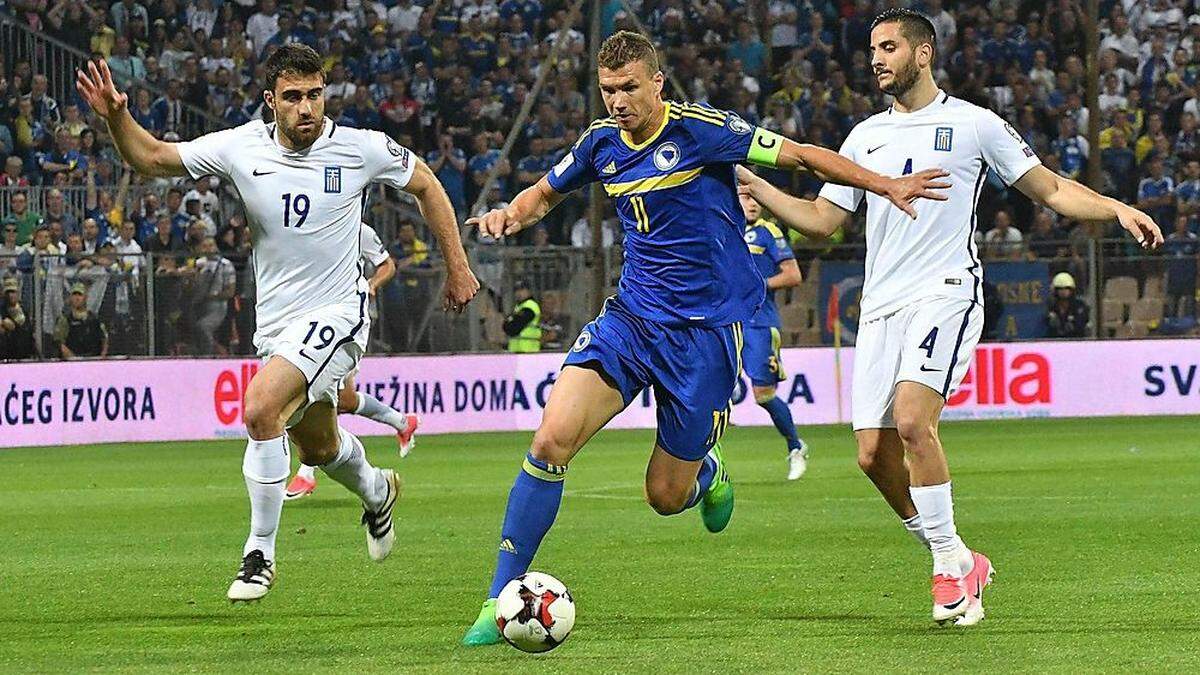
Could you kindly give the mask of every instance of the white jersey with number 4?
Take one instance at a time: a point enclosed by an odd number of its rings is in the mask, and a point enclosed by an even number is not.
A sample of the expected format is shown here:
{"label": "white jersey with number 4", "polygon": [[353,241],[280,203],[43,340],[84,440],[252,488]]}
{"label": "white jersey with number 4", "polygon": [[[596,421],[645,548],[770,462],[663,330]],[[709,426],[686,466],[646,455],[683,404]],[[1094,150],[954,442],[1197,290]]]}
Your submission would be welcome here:
{"label": "white jersey with number 4", "polygon": [[[919,199],[913,205],[919,216],[914,220],[879,195],[866,194],[866,262],[860,321],[869,321],[892,313],[917,300],[931,296],[958,297],[982,303],[982,271],[974,241],[977,202],[989,166],[1009,186],[1041,162],[1016,131],[993,112],[939,91],[933,102],[915,112],[903,113],[890,109],[870,117],[854,127],[839,151],[842,155],[878,173],[892,177],[938,167],[948,172],[951,187],[940,192],[949,198],[945,201]],[[819,195],[853,213],[864,198],[864,190],[826,183]]]}
{"label": "white jersey with number 4", "polygon": [[[232,129],[217,132],[177,145],[184,166],[193,179],[212,174],[231,182],[242,197],[253,240],[253,256],[257,293],[255,346],[261,348],[264,340],[277,335],[294,321],[320,307],[341,306],[364,322],[367,285],[360,266],[362,255],[362,220],[366,187],[377,181],[402,189],[409,183],[415,167],[415,157],[381,132],[341,126],[326,118],[320,137],[308,148],[297,152],[285,149],[276,138],[276,125],[257,120]],[[356,330],[351,337],[365,349],[366,330]]]}

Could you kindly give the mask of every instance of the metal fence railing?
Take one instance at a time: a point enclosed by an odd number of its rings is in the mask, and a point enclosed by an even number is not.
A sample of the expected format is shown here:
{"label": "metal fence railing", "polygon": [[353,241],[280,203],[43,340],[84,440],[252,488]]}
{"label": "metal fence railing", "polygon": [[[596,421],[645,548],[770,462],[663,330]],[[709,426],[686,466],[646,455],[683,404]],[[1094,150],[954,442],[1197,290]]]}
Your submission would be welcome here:
{"label": "metal fence railing", "polygon": [[[3,11],[0,11],[0,55],[9,65],[24,61],[29,62],[32,73],[48,75],[48,93],[61,107],[77,99],[74,76],[64,78],[63,74],[73,73],[85,65],[90,55],[82,50],[52,37]],[[193,102],[181,102],[179,119],[173,121],[177,133],[183,138],[192,138],[208,131],[228,127],[226,122]],[[161,88],[140,80],[136,85],[149,91],[153,100],[166,93]],[[132,90],[129,99],[134,100]]]}
{"label": "metal fence railing", "polygon": [[[254,281],[251,261],[244,255],[222,254],[219,262],[185,250],[170,253],[121,255],[106,247],[94,253],[21,250],[18,254],[0,254],[0,273],[5,291],[0,307],[0,360],[49,359],[101,354],[100,348],[63,351],[62,346],[90,315],[102,325],[107,337],[103,356],[201,356],[252,353]],[[1038,247],[1041,257],[1025,252],[984,261],[985,340],[1004,341],[1055,338],[1127,338],[1199,334],[1196,320],[1198,259],[1194,248],[1177,248],[1146,254],[1119,240],[1082,240]],[[620,248],[605,249],[599,259],[591,249],[563,247],[524,247],[478,244],[470,249],[471,263],[483,288],[462,316],[440,311],[444,269],[436,256],[413,264],[403,261],[395,278],[371,300],[371,353],[496,351],[504,349],[508,338],[502,327],[518,284],[527,286],[542,306],[543,348],[565,349],[619,281]],[[798,287],[776,293],[786,345],[831,344],[833,321],[841,321],[843,341],[853,344],[863,279],[862,246],[799,247],[796,253],[806,280]],[[1065,271],[1074,280],[1073,300],[1058,305],[1051,279]]]}

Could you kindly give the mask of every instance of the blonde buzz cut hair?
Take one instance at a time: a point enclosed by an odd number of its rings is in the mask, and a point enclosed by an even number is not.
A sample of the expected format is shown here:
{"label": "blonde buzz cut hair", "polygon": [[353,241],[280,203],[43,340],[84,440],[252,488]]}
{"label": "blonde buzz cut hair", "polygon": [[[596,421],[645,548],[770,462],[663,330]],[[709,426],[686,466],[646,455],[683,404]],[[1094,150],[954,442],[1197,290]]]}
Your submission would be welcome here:
{"label": "blonde buzz cut hair", "polygon": [[660,70],[659,60],[654,46],[646,36],[636,32],[621,30],[604,40],[597,54],[598,67],[610,70],[615,70],[633,62],[640,61],[644,63],[652,75]]}

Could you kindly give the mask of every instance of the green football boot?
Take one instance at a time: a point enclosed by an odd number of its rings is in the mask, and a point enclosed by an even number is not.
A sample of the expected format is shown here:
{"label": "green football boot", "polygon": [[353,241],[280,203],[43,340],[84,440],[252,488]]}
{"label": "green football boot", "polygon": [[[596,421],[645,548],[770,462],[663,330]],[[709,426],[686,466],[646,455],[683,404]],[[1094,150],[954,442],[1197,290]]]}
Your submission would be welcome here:
{"label": "green football boot", "polygon": [[482,646],[496,644],[502,641],[498,626],[496,622],[496,599],[489,599],[484,602],[481,610],[475,622],[462,638],[461,643],[466,646]]}
{"label": "green football boot", "polygon": [[731,518],[734,507],[734,492],[732,483],[730,479],[718,444],[711,449],[710,453],[716,461],[716,474],[709,488],[703,497],[700,504],[700,510],[703,522],[708,531],[715,533],[720,532],[726,528]]}

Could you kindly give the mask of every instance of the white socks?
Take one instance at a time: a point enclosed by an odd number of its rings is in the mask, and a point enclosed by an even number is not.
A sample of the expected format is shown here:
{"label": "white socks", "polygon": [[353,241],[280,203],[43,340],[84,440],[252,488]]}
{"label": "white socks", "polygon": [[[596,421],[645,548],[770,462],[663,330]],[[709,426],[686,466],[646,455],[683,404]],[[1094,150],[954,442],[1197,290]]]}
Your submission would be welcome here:
{"label": "white socks", "polygon": [[360,441],[347,431],[338,427],[340,443],[337,454],[333,460],[321,466],[322,470],[330,477],[344,486],[359,497],[368,508],[373,510],[383,505],[388,493],[387,482],[381,470],[369,464]]}
{"label": "white socks", "polygon": [[924,535],[933,554],[934,562],[934,574],[944,574],[954,577],[961,577],[972,568],[972,555],[957,534],[953,516],[953,508],[950,481],[942,484],[917,487],[910,487],[910,492],[924,530]]}
{"label": "white socks", "polygon": [[358,405],[353,413],[390,426],[401,432],[406,426],[406,416],[383,403],[374,397],[360,392],[357,396]]}
{"label": "white socks", "polygon": [[296,475],[307,479],[312,480],[315,478],[315,467],[301,463]]}
{"label": "white socks", "polygon": [[924,526],[919,513],[907,519],[902,519],[902,523],[908,532],[916,538],[926,550],[930,548],[930,544],[924,533]]}
{"label": "white socks", "polygon": [[289,453],[286,435],[261,441],[248,439],[243,462],[243,472],[251,507],[250,533],[243,550],[243,556],[256,549],[261,550],[266,560],[273,561],[275,557],[275,542],[280,520],[285,491],[285,483],[290,467]]}

